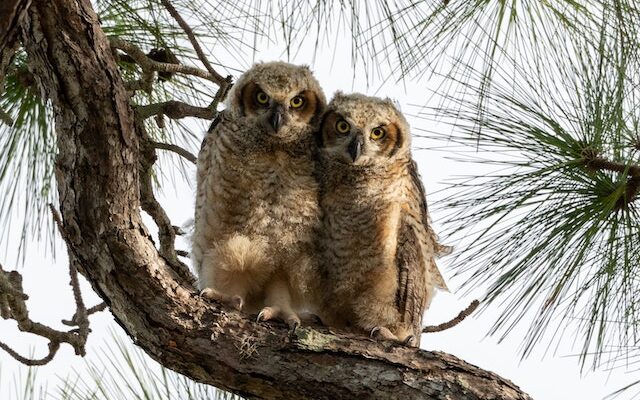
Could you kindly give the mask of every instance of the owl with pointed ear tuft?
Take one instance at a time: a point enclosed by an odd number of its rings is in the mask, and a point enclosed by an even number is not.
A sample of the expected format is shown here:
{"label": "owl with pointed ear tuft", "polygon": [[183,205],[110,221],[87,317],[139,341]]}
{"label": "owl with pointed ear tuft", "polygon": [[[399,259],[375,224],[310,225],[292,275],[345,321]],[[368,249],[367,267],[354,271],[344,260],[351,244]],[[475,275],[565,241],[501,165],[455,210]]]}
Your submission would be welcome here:
{"label": "owl with pointed ear tuft", "polygon": [[446,285],[434,259],[447,250],[439,243],[431,225],[426,203],[425,192],[410,150],[410,134],[408,122],[390,100],[355,94],[346,95],[338,92],[328,106],[317,134],[320,143],[319,158],[320,204],[323,215],[323,221],[317,244],[319,262],[318,285],[314,293],[317,300],[316,311],[324,322],[332,326],[369,333],[375,337],[397,341],[415,346],[419,345],[423,314],[428,307],[436,289],[446,290]]}
{"label": "owl with pointed ear tuft", "polygon": [[308,67],[279,62],[257,63],[241,76],[230,91],[226,109],[215,120],[206,136],[198,156],[196,205],[192,243],[192,257],[203,296],[251,313],[259,313],[258,320],[282,319],[292,327],[300,323],[296,310],[303,308],[307,289],[306,279],[311,268],[314,242],[314,230],[319,222],[318,185],[314,177],[314,155],[317,149],[314,132],[326,105],[323,91]]}

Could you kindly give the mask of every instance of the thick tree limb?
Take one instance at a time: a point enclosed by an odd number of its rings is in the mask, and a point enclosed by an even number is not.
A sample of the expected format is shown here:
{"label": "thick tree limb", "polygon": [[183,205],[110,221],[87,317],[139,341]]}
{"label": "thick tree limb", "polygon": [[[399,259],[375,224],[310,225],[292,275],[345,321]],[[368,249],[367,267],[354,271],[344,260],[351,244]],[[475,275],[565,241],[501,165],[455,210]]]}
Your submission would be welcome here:
{"label": "thick tree limb", "polygon": [[89,0],[35,0],[24,27],[23,41],[41,87],[54,104],[58,139],[57,179],[65,230],[87,277],[124,329],[150,355],[166,366],[191,377],[250,398],[281,399],[397,398],[410,399],[530,399],[511,382],[448,355],[376,342],[363,338],[303,328],[290,338],[285,326],[257,323],[243,315],[227,312],[195,295],[194,288],[179,277],[157,252],[140,217],[140,190],[139,186],[140,144],[127,94],[110,51],[108,41],[100,29]]}

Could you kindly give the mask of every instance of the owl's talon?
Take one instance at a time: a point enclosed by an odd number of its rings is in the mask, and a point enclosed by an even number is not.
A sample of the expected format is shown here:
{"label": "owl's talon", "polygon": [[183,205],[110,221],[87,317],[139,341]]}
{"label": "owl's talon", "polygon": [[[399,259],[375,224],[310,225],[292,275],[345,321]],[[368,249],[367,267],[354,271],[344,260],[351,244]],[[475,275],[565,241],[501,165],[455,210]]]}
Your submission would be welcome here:
{"label": "owl's talon", "polygon": [[370,337],[377,340],[387,340],[399,342],[397,336],[392,333],[389,329],[383,326],[375,326],[370,332]]}
{"label": "owl's talon", "polygon": [[415,336],[413,335],[409,335],[401,342],[403,345],[411,347],[415,347]]}
{"label": "owl's talon", "polygon": [[262,322],[267,321],[271,319],[273,315],[273,310],[269,307],[264,307],[259,313],[257,317],[256,322]]}

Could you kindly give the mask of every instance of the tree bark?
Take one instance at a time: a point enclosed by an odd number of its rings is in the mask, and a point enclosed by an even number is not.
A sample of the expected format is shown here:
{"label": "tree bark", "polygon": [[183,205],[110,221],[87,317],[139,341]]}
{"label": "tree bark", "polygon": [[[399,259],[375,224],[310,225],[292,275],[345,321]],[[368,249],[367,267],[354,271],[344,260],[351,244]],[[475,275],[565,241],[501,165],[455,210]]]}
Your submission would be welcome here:
{"label": "tree bark", "polygon": [[126,92],[109,47],[89,0],[34,0],[22,27],[22,37],[34,75],[45,96],[53,101],[58,144],[56,176],[65,231],[84,274],[107,304],[118,322],[140,347],[165,366],[197,380],[250,398],[279,399],[400,398],[405,399],[531,399],[512,383],[492,373],[466,363],[448,354],[428,352],[317,329],[301,328],[291,337],[283,325],[258,323],[240,314],[226,311],[201,299],[192,288],[177,276],[159,255],[140,217],[139,182],[139,142]]}

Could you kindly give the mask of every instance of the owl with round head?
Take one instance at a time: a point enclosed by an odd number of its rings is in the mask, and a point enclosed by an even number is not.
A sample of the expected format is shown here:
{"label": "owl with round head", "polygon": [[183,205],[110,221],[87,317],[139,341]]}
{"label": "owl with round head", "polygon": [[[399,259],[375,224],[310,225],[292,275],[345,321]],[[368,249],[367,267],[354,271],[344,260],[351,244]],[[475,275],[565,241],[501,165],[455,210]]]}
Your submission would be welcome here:
{"label": "owl with round head", "polygon": [[259,313],[259,320],[281,319],[293,327],[300,323],[296,310],[304,307],[308,275],[313,263],[314,233],[319,221],[318,184],[314,176],[314,158],[317,148],[314,132],[326,106],[326,101],[322,89],[308,67],[279,62],[257,63],[239,78],[229,93],[226,110],[220,113],[207,133],[198,156],[196,205],[192,246],[192,257],[203,296],[246,311]]}
{"label": "owl with round head", "polygon": [[391,101],[359,94],[345,94],[338,92],[328,106],[318,131],[320,199],[323,221],[317,241],[320,279],[315,293],[318,305],[316,311],[328,325],[370,333],[376,337],[393,340],[412,345],[419,345],[423,314],[428,307],[436,289],[447,288],[434,260],[447,249],[439,243],[431,225],[426,203],[425,192],[410,150],[411,140],[409,126],[403,115]]}

